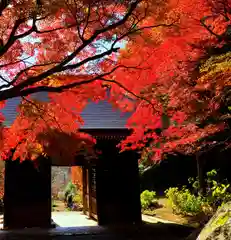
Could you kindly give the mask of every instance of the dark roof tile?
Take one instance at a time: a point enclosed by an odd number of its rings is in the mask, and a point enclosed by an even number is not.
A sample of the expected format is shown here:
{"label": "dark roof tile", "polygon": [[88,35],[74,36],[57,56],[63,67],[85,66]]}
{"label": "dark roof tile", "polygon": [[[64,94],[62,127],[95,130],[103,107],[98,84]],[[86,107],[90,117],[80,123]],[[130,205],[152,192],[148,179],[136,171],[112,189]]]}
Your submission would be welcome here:
{"label": "dark roof tile", "polygon": [[125,112],[127,113],[123,113],[117,109],[113,109],[112,105],[109,102],[105,101],[101,101],[97,103],[90,102],[86,107],[81,114],[82,117],[85,123],[84,124],[82,128],[85,129],[105,129],[126,128],[126,123],[128,119],[131,115],[131,113]]}
{"label": "dark roof tile", "polygon": [[[97,103],[91,102],[89,102],[89,103],[85,108],[81,114],[82,117],[84,121],[84,125],[80,128],[85,129],[113,129],[126,128],[126,124],[127,120],[131,115],[131,113],[123,113],[117,109],[113,109],[112,105],[109,102],[105,101],[101,101]],[[5,108],[1,110],[5,117],[5,125],[9,125],[13,122],[17,115],[17,107],[20,102],[20,98],[14,98],[8,100]],[[47,94],[45,97],[44,94],[36,94],[36,98],[45,100],[43,99],[47,98]]]}

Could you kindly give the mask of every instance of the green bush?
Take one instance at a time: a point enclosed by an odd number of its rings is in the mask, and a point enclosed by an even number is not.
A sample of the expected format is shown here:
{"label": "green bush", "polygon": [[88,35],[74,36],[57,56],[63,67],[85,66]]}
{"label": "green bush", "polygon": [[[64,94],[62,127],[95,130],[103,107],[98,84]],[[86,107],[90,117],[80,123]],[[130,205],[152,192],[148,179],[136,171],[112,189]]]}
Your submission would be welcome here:
{"label": "green bush", "polygon": [[168,199],[170,205],[173,210],[173,212],[177,214],[190,215],[197,215],[203,212],[203,208],[204,202],[202,197],[198,196],[196,196],[189,191],[189,190],[185,188],[179,189],[176,187],[174,188],[170,188],[165,191],[166,196]]}
{"label": "green bush", "polygon": [[[214,209],[214,211],[223,203],[225,203],[231,200],[231,192],[230,185],[227,181],[226,179],[221,181],[219,180],[217,172],[215,169],[214,169],[209,172],[207,172],[207,178],[205,179],[206,185],[206,192],[204,196],[204,200]],[[199,193],[199,182],[197,177],[194,181],[194,179],[190,177],[189,182],[190,183],[191,183],[195,193]]]}
{"label": "green bush", "polygon": [[193,178],[189,178],[189,182],[192,186],[192,191],[184,187],[180,189],[176,187],[174,188],[170,188],[165,191],[166,196],[174,212],[179,214],[190,215],[197,215],[202,213],[208,215],[212,214],[216,209],[224,203],[231,200],[230,185],[225,180],[221,181],[218,180],[217,171],[213,170],[207,173],[207,178],[205,179],[206,185],[206,192],[202,197],[199,193],[199,182],[197,177],[195,181]]}
{"label": "green bush", "polygon": [[155,209],[145,209],[147,210],[143,210],[142,213],[146,215],[153,216],[157,215],[156,214],[156,213]]}
{"label": "green bush", "polygon": [[151,206],[156,204],[157,203],[156,196],[156,192],[152,191],[150,191],[146,190],[142,192],[140,197],[141,199],[141,204],[142,210],[145,210],[151,207]]}
{"label": "green bush", "polygon": [[75,203],[80,206],[84,205],[83,204],[82,197],[79,191],[78,191],[76,195],[74,196],[73,201]]}
{"label": "green bush", "polygon": [[75,184],[74,184],[70,181],[67,185],[64,191],[65,200],[67,200],[70,196],[74,197],[77,193],[77,188]]}

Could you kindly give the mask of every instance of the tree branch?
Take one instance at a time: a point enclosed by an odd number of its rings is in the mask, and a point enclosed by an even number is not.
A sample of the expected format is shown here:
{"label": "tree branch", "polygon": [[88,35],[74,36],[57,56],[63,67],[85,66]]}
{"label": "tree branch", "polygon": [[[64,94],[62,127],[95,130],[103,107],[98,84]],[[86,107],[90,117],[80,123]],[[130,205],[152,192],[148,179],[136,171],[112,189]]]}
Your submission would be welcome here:
{"label": "tree branch", "polygon": [[[124,24],[128,19],[131,14],[135,9],[140,1],[141,0],[134,1],[136,2],[131,3],[130,7],[127,12],[122,19],[106,27],[101,29],[95,30],[91,37],[86,40],[73,52],[67,57],[59,64],[35,77],[32,77],[21,83],[17,85],[15,91],[19,91],[24,88],[30,85],[32,85],[41,80],[55,73],[62,71],[61,69],[67,64],[75,58],[79,53],[96,39],[99,35],[112,30]],[[2,94],[0,94],[0,99],[2,99]],[[11,93],[9,90],[8,94],[11,95]]]}
{"label": "tree branch", "polygon": [[6,63],[5,64],[1,64],[0,67],[1,68],[7,67],[11,65],[17,64],[24,61],[29,59],[30,58],[32,57],[26,57],[26,58],[18,60],[18,61]]}
{"label": "tree branch", "polygon": [[201,19],[200,20],[201,25],[212,35],[215,36],[220,42],[222,40],[222,36],[215,33],[211,30],[209,26],[205,24],[205,21],[209,18],[214,17],[212,16],[208,16],[204,17]]}
{"label": "tree branch", "polygon": [[[61,92],[71,88],[79,86],[86,83],[90,83],[101,78],[103,78],[116,70],[117,68],[112,69],[112,71],[96,76],[91,79],[79,82],[72,83],[57,87],[45,86],[41,86],[33,87],[33,85],[48,77],[53,75],[57,73],[78,68],[83,65],[89,62],[94,60],[101,59],[106,56],[111,54],[119,49],[114,47],[117,42],[130,34],[140,31],[144,29],[165,26],[169,27],[173,26],[174,22],[170,24],[161,24],[150,26],[143,27],[136,29],[132,26],[127,32],[116,38],[116,39],[112,44],[111,49],[104,52],[87,58],[78,63],[74,64],[69,64],[82,50],[94,42],[100,35],[117,28],[124,24],[131,16],[133,12],[141,1],[142,0],[136,0],[131,3],[130,7],[123,17],[116,22],[106,26],[106,27],[100,29],[96,29],[94,33],[87,40],[83,40],[82,44],[75,49],[70,55],[66,57],[60,62],[56,64],[47,70],[36,76],[32,76],[14,86],[13,88],[7,89],[0,92],[0,101],[4,100],[18,96],[26,96],[33,93],[41,91],[52,92]],[[35,24],[36,19],[34,17],[33,27],[25,33],[14,37],[14,35],[19,25],[14,27],[15,28],[11,35],[13,36],[10,41],[12,41],[16,38],[28,33],[32,31],[37,31]],[[21,75],[37,65],[31,66],[20,71],[12,81],[4,87],[14,84]]]}
{"label": "tree branch", "polygon": [[104,78],[104,77],[109,75],[116,71],[116,70],[120,68],[131,69],[144,69],[142,68],[138,68],[137,66],[133,67],[129,67],[122,65],[121,65],[114,67],[112,70],[106,73],[98,75],[92,78],[85,80],[68,84],[56,87],[48,86],[44,86],[32,87],[19,91],[15,91],[15,88],[8,90],[11,90],[11,94],[10,98],[8,94],[6,94],[7,90],[6,91],[2,91],[2,93],[0,96],[1,101],[4,100],[15,97],[20,96],[24,97],[37,92],[49,92],[60,93],[64,91],[68,90],[72,88],[78,87],[85,84],[89,84],[97,80],[100,80],[100,78]]}

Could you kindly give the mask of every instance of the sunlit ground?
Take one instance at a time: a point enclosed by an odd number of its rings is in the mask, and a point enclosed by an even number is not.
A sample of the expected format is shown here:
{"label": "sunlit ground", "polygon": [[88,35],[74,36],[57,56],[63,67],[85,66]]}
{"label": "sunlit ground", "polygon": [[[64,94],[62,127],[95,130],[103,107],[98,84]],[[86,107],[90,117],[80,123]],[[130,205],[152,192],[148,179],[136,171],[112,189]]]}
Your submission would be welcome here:
{"label": "sunlit ground", "polygon": [[0,230],[4,229],[3,228],[3,217],[4,217],[2,213],[0,216]]}
{"label": "sunlit ground", "polygon": [[97,226],[97,222],[88,218],[89,217],[85,215],[81,212],[76,212],[72,211],[74,212],[52,212],[52,218],[55,223],[57,226],[58,227],[77,227],[82,226],[80,227],[87,226]]}

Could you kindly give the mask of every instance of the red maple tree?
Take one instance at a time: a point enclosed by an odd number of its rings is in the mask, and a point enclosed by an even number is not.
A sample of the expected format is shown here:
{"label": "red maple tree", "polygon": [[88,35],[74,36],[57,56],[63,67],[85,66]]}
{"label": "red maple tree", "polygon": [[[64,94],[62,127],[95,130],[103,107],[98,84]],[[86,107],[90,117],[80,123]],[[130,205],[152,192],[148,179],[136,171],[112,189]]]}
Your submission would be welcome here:
{"label": "red maple tree", "polygon": [[[10,128],[3,128],[1,145],[6,158],[10,149],[17,147],[15,157],[23,159],[29,155],[43,152],[49,155],[73,155],[76,151],[84,149],[86,145],[92,146],[94,142],[90,137],[79,133],[78,128],[81,121],[79,114],[89,99],[97,100],[105,98],[105,86],[111,88],[110,102],[126,111],[136,109],[127,126],[135,131],[121,145],[122,149],[140,149],[145,156],[150,155],[152,159],[161,159],[162,153],[176,150],[191,151],[197,147],[197,141],[224,128],[224,124],[208,124],[203,127],[198,126],[197,121],[202,122],[209,116],[217,114],[220,106],[219,97],[223,87],[215,95],[204,98],[204,94],[208,87],[203,81],[203,72],[195,69],[203,57],[206,61],[209,50],[216,48],[222,48],[229,42],[230,6],[229,0],[197,0],[187,1],[183,0],[155,1],[146,0],[124,1],[74,1],[67,2],[58,0],[37,2],[39,1],[12,1],[0,3],[0,29],[2,37],[0,50],[1,78],[4,83],[0,87],[0,100],[4,108],[4,101],[21,95],[22,101],[17,118]],[[49,92],[49,102],[37,102],[31,95],[37,92]],[[65,146],[66,138],[72,139],[72,146]],[[57,145],[61,153],[56,154]]]}
{"label": "red maple tree", "polygon": [[[222,121],[220,108],[222,103],[223,90],[230,85],[230,68],[227,64],[229,60],[229,55],[222,55],[224,49],[230,44],[231,2],[227,0],[216,1],[197,0],[193,1],[170,1],[165,10],[164,20],[177,19],[176,23],[170,28],[147,29],[137,36],[134,41],[130,41],[120,56],[119,64],[129,65],[138,62],[142,71],[126,70],[126,77],[123,70],[115,72],[113,77],[119,82],[124,82],[127,94],[130,98],[139,98],[135,112],[128,122],[128,127],[134,130],[132,135],[120,144],[121,150],[132,149],[140,150],[145,161],[162,159],[163,153],[179,151],[186,153],[191,153],[201,149],[203,139],[227,127],[226,121]],[[114,94],[122,93],[119,86],[114,86]],[[207,119],[214,117],[221,121],[212,122]],[[142,34],[148,36],[143,39]]]}
{"label": "red maple tree", "polygon": [[[1,140],[2,158],[8,158],[11,149],[15,149],[13,158],[19,157],[23,159],[42,152],[51,155],[70,155],[79,150],[85,149],[85,145],[92,145],[93,140],[77,130],[81,121],[79,114],[89,99],[97,100],[105,98],[105,87],[101,83],[107,80],[102,79],[121,68],[126,69],[126,65],[116,64],[119,49],[122,40],[132,40],[133,36],[141,31],[150,27],[158,27],[162,24],[155,25],[150,16],[155,12],[157,17],[162,14],[162,8],[165,4],[163,0],[158,1],[136,0],[115,1],[105,0],[100,1],[90,0],[83,0],[63,1],[59,0],[45,1],[25,0],[21,1],[13,0],[0,2],[0,65],[1,77],[0,96],[1,108],[3,108],[6,100],[16,97],[21,97],[22,101],[18,110],[18,115],[12,126],[2,127]],[[34,99],[32,94],[38,92],[49,92],[49,102],[42,102]],[[73,146],[64,146],[68,138],[73,140]],[[128,67],[130,69],[137,68],[136,64]],[[58,147],[60,153],[54,151]],[[1,115],[1,122],[5,119]],[[105,65],[110,66],[105,70]],[[169,25],[164,23],[163,26]]]}

